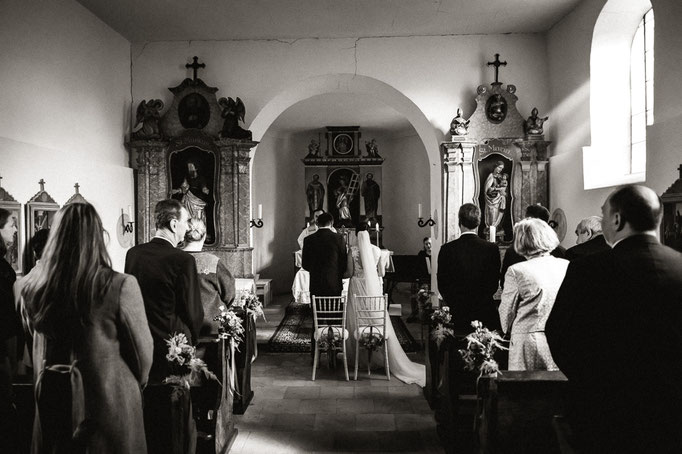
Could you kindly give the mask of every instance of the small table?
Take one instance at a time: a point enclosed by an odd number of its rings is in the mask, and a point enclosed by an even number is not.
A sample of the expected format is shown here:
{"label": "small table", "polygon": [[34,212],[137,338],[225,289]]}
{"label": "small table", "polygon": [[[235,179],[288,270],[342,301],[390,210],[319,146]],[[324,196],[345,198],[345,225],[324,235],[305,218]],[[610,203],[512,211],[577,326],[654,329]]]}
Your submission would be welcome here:
{"label": "small table", "polygon": [[267,307],[271,302],[272,298],[271,283],[272,279],[257,279],[256,282],[256,295],[260,297],[262,296],[263,307]]}

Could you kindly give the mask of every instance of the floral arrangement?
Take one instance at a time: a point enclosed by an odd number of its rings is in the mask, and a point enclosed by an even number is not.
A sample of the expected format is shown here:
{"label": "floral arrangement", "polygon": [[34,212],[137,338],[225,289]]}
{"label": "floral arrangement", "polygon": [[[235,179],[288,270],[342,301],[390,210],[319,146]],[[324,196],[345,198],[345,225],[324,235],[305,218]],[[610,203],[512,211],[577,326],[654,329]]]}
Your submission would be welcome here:
{"label": "floral arrangement", "polygon": [[266,320],[265,317],[262,304],[257,295],[250,291],[244,291],[240,294],[239,298],[234,300],[233,306],[239,308],[243,308],[247,313],[251,314],[255,318],[259,317],[263,317],[263,320]]}
{"label": "floral arrangement", "polygon": [[499,349],[509,349],[503,345],[504,340],[500,334],[495,331],[491,331],[483,326],[480,321],[476,320],[470,324],[476,330],[466,337],[467,345],[466,349],[460,349],[459,351],[465,363],[465,370],[478,370],[481,375],[499,372],[499,365],[493,358],[495,352]]}
{"label": "floral arrangement", "polygon": [[436,325],[443,325],[448,323],[451,321],[452,315],[448,306],[443,306],[439,309],[434,310],[431,316],[432,322]]}
{"label": "floral arrangement", "polygon": [[219,306],[220,314],[214,317],[214,321],[219,322],[219,338],[228,340],[233,339],[241,342],[244,331],[241,320],[234,311],[228,309],[223,305]]}
{"label": "floral arrangement", "polygon": [[447,306],[442,306],[442,307],[433,311],[431,317],[433,328],[431,335],[432,339],[436,342],[437,347],[440,347],[445,340],[450,337],[454,337],[454,330],[446,325],[450,323],[452,316],[450,312],[450,308]]}
{"label": "floral arrangement", "polygon": [[384,338],[379,331],[375,331],[365,330],[358,341],[360,346],[370,351],[375,351],[384,345]]}
{"label": "floral arrangement", "polygon": [[211,372],[204,361],[195,357],[196,348],[189,344],[186,334],[181,333],[176,333],[165,341],[168,346],[168,352],[165,358],[168,360],[171,373],[168,377],[164,379],[163,383],[176,385],[183,388],[189,389],[191,385],[198,383],[200,376],[203,374],[206,378],[218,381],[216,375]]}

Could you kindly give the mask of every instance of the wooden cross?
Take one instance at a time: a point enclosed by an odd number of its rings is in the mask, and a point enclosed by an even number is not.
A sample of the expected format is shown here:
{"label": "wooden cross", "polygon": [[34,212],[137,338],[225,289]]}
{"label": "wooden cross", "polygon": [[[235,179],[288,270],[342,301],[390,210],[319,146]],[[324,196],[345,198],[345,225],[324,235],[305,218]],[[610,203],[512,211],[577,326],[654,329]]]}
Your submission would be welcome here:
{"label": "wooden cross", "polygon": [[0,175],[0,188],[2,186],[1,182],[2,178]]}
{"label": "wooden cross", "polygon": [[79,189],[80,185],[77,183],[76,182],[74,186],[75,190],[76,195],[77,194],[79,193]]}
{"label": "wooden cross", "polygon": [[495,61],[491,62],[487,62],[488,67],[489,66],[495,66],[495,82],[493,82],[497,84],[499,83],[498,79],[499,69],[500,66],[506,66],[507,62],[506,61],[502,62],[499,60],[499,54],[495,53]]}
{"label": "wooden cross", "polygon": [[193,59],[193,63],[191,64],[185,64],[186,68],[192,68],[193,70],[193,80],[196,81],[197,79],[197,70],[200,68],[204,68],[207,66],[203,63],[198,63],[198,57],[194,55]]}
{"label": "wooden cross", "polygon": [[41,180],[39,182],[40,187],[40,191],[43,192],[44,190],[44,186],[46,182],[41,177]]}
{"label": "wooden cross", "polygon": [[[682,163],[678,168],[678,170],[680,174],[680,179],[682,179]],[[1,181],[1,176],[0,179]]]}

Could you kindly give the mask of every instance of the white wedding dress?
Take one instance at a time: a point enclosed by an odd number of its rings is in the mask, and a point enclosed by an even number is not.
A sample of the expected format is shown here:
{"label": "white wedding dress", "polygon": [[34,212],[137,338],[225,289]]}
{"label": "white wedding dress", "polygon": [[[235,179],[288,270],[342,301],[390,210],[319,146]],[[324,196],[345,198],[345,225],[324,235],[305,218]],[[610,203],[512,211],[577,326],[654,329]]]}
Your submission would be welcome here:
{"label": "white wedding dress", "polygon": [[[378,265],[381,254],[380,249],[370,243],[368,231],[360,231],[358,235],[358,245],[350,248],[353,270],[348,289],[347,326],[350,333],[348,349],[349,362],[354,364],[355,346],[356,341],[354,333],[357,327],[354,306],[354,296],[381,296],[383,293],[378,271]],[[389,321],[386,328],[390,373],[401,381],[410,384],[417,384],[421,387],[425,386],[426,376],[425,366],[411,361],[406,355],[397,338],[389,317],[386,317]],[[372,353],[372,365],[384,366],[383,349],[378,349]],[[367,358],[366,350],[360,348],[360,363],[366,366]]]}

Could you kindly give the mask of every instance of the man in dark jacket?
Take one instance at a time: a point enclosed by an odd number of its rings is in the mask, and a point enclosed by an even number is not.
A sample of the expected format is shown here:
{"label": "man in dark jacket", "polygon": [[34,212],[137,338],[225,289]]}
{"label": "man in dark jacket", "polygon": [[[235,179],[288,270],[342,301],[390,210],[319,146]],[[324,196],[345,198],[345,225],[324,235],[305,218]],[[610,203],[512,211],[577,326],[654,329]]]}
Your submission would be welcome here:
{"label": "man in dark jacket", "polygon": [[602,231],[602,218],[599,216],[591,216],[580,221],[576,228],[576,236],[577,234],[576,246],[569,248],[566,252],[566,259],[573,260],[588,255],[609,250],[610,246],[607,244]]}
{"label": "man in dark jacket", "polygon": [[553,359],[568,378],[570,387],[569,418],[580,453],[663,453],[682,452],[682,380],[682,254],[660,243],[657,237],[662,213],[660,198],[648,187],[631,185],[619,188],[612,192],[602,207],[604,237],[613,248],[605,252],[589,255],[571,262],[546,325],[546,335]]}
{"label": "man in dark jacket", "polygon": [[498,289],[500,262],[499,249],[497,245],[486,241],[478,237],[476,232],[480,223],[481,215],[480,209],[475,205],[468,203],[461,206],[458,214],[460,228],[462,233],[459,238],[443,245],[438,255],[438,269],[437,274],[438,288],[446,303],[450,307],[456,332],[464,334],[474,331],[470,325],[473,320],[479,320],[489,329],[500,329],[499,316],[492,297]]}

